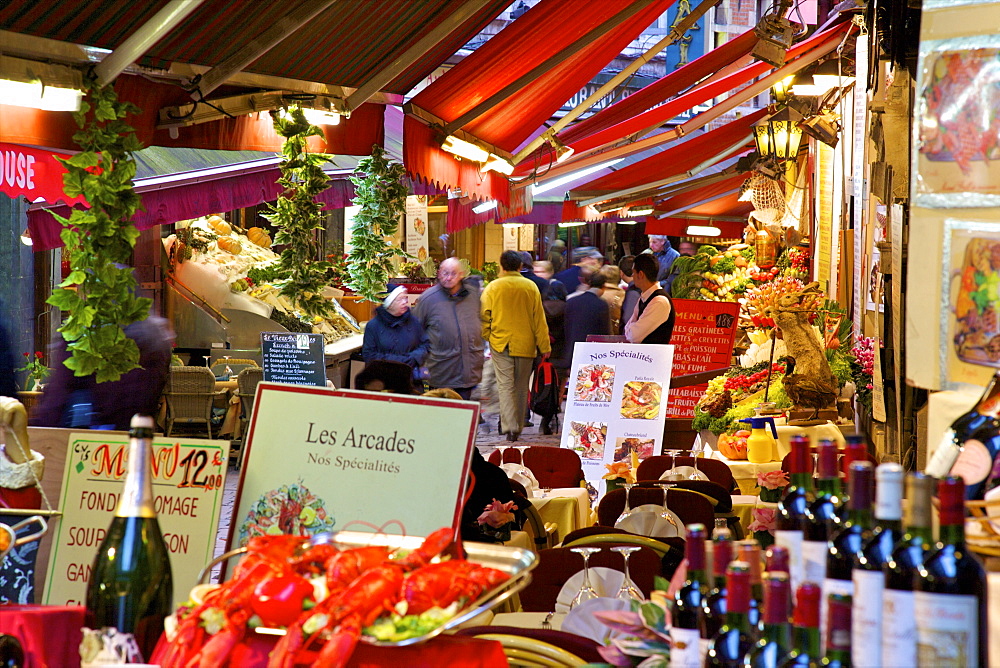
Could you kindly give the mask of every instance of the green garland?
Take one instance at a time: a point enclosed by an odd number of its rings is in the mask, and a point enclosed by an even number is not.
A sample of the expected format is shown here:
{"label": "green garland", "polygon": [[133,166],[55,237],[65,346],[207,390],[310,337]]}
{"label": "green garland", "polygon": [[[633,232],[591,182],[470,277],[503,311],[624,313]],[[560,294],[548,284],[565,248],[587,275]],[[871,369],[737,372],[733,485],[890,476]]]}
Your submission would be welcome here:
{"label": "green garland", "polygon": [[113,381],[139,366],[139,349],[135,342],[124,334],[123,328],[148,316],[152,300],[135,296],[136,282],[128,265],[139,233],[131,219],[142,203],[132,186],[137,166],[132,154],[142,148],[133,128],[122,119],[140,111],[134,104],[119,102],[113,86],[99,87],[94,79],[88,77],[80,111],[72,114],[80,130],[72,136],[82,151],[68,159],[59,159],[68,169],[63,178],[65,194],[71,198],[82,195],[91,207],[85,210],[74,209],[69,219],[53,214],[62,226],[61,236],[71,271],[46,302],[69,314],[58,331],[67,342],[70,355],[64,363],[78,376],[96,375],[97,382]]}
{"label": "green garland", "polygon": [[276,133],[285,139],[282,149],[283,159],[280,166],[282,176],[277,182],[286,189],[264,217],[278,227],[274,243],[285,246],[279,261],[280,272],[286,277],[280,291],[308,315],[327,316],[332,310],[330,302],[322,293],[327,284],[327,271],[330,264],[321,258],[321,250],[315,231],[324,227],[322,205],[315,200],[316,196],[328,188],[330,179],[322,169],[323,164],[330,161],[332,156],[322,153],[310,153],[307,149],[308,137],[323,136],[322,130],[307,121],[302,110],[295,105],[286,110],[271,112]]}
{"label": "green garland", "polygon": [[351,249],[348,259],[349,279],[346,286],[369,301],[380,302],[393,271],[392,257],[413,258],[400,248],[387,243],[386,238],[396,234],[400,218],[404,212],[408,189],[403,180],[406,171],[403,166],[387,159],[384,149],[375,145],[370,156],[360,161],[356,170],[359,176],[352,176],[351,180],[355,186],[353,204],[361,208],[355,215],[351,229]]}

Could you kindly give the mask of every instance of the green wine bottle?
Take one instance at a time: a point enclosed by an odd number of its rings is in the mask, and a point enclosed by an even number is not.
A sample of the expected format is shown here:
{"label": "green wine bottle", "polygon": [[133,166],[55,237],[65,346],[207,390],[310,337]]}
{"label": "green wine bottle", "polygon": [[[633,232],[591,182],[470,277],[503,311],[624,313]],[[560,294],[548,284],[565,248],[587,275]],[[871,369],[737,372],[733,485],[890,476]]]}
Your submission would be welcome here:
{"label": "green wine bottle", "polygon": [[153,418],[136,414],[131,423],[127,469],[120,501],[105,538],[100,546],[86,591],[87,622],[92,628],[113,627],[120,632],[133,634],[144,659],[149,658],[163,629],[164,618],[170,614],[173,595],[171,567],[168,552],[157,521],[152,490],[151,458],[152,454]]}

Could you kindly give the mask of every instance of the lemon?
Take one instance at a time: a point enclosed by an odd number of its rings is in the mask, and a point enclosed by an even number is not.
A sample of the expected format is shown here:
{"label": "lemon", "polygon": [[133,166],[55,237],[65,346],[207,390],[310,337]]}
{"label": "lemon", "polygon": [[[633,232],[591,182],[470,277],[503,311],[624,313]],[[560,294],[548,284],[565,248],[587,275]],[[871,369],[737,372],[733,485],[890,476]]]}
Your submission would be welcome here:
{"label": "lemon", "polygon": [[315,522],[316,518],[316,511],[312,508],[307,506],[302,509],[300,513],[299,518],[304,526],[310,526]]}

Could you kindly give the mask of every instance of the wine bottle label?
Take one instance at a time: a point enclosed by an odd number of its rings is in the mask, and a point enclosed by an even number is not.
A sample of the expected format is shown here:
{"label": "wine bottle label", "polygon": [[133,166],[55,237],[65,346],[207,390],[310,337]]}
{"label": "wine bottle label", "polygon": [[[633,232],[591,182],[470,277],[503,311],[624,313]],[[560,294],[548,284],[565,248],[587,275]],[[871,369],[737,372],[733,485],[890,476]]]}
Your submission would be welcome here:
{"label": "wine bottle label", "polygon": [[805,578],[805,574],[803,552],[803,535],[802,531],[789,530],[775,530],[775,544],[784,547],[788,550],[789,560],[789,575],[792,591],[797,591],[799,587]]}
{"label": "wine bottle label", "polygon": [[944,434],[938,446],[925,467],[925,471],[926,475],[941,479],[947,476],[950,472],[961,451],[961,445],[955,441],[955,434],[953,430],[949,429]]}
{"label": "wine bottle label", "polygon": [[872,650],[880,645],[882,636],[882,599],[885,577],[881,571],[871,571],[856,569],[852,572],[854,594],[852,600],[851,638],[852,666],[863,668],[878,668],[882,665],[880,653]]}
{"label": "wine bottle label", "polygon": [[950,475],[962,477],[967,486],[979,483],[986,479],[992,468],[992,458],[985,444],[978,440],[971,439],[964,442],[964,447],[951,469]]}
{"label": "wine bottle label", "polygon": [[700,634],[698,630],[673,627],[670,630],[671,645],[670,658],[670,668],[699,668],[703,665]]}
{"label": "wine bottle label", "polygon": [[978,663],[979,620],[978,609],[979,601],[975,596],[919,592],[914,592],[914,608],[916,622],[918,665],[925,666],[964,668]]}
{"label": "wine bottle label", "polygon": [[807,540],[802,542],[802,547],[804,570],[804,580],[822,584],[826,577],[826,564],[828,552],[828,543],[825,541],[809,541]]}
{"label": "wine bottle label", "polygon": [[884,589],[882,601],[882,663],[886,666],[917,666],[916,622],[914,608],[914,592],[908,591]]}
{"label": "wine bottle label", "polygon": [[854,592],[853,580],[843,580],[831,578],[826,578],[822,581],[821,590],[820,622],[821,640],[821,645],[824,653],[826,652],[828,628],[829,624],[828,615],[828,603],[830,594],[839,594],[849,596],[853,596]]}

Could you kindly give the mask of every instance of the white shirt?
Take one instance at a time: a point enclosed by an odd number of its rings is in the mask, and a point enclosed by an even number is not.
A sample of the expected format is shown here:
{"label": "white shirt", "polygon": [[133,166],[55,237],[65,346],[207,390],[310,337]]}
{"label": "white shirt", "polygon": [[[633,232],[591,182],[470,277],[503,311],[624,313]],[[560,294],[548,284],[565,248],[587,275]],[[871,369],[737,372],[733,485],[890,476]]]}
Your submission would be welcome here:
{"label": "white shirt", "polygon": [[[640,343],[654,330],[669,319],[671,311],[670,303],[666,296],[658,295],[650,300],[653,292],[660,289],[660,284],[655,283],[640,295],[640,301],[636,306],[624,330],[624,335],[629,343]],[[643,310],[641,318],[639,316],[639,305],[649,300]]]}

